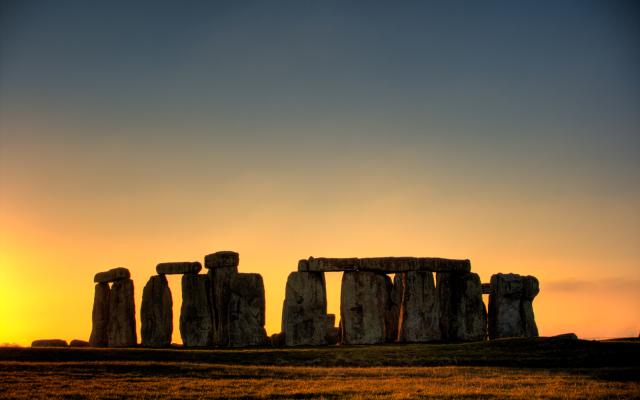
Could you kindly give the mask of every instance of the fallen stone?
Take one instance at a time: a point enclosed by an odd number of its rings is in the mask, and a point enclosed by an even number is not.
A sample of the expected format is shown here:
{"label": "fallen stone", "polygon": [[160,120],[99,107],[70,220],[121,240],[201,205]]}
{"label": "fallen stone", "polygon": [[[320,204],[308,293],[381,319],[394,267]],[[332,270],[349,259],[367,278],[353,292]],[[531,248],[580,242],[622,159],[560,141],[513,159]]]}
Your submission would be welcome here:
{"label": "fallen stone", "polygon": [[293,272],[288,275],[282,315],[282,331],[286,337],[286,346],[315,346],[327,344],[327,332],[329,323],[332,327],[335,323],[335,315],[332,319],[327,314],[326,284],[323,273],[313,272]]}
{"label": "fallen stone", "polygon": [[90,347],[89,342],[82,340],[74,339],[69,343],[69,347]]}
{"label": "fallen stone", "polygon": [[117,267],[119,268],[114,268],[104,272],[97,273],[94,277],[94,283],[104,283],[113,282],[119,280],[130,279],[130,273],[128,269],[121,267]]}
{"label": "fallen stone", "polygon": [[432,272],[426,271],[411,271],[397,275],[400,277],[398,284],[402,286],[402,298],[399,317],[398,340],[402,342],[415,343],[437,341],[441,339],[440,320],[439,316],[438,301]]}
{"label": "fallen stone", "polygon": [[470,272],[470,260],[459,260],[439,258],[394,257],[356,258],[315,258],[311,257],[307,260],[300,260],[298,264],[299,271],[310,272],[364,271],[387,273],[396,273],[412,271],[455,272]]}
{"label": "fallen stone", "polygon": [[355,272],[345,272],[342,279],[341,298],[341,311],[342,343],[347,344],[371,344],[382,343],[387,340],[387,319],[390,306],[390,296],[388,283],[386,275],[362,271]]}
{"label": "fallen stone", "polygon": [[532,276],[522,276],[515,274],[494,274],[491,279],[491,292],[489,298],[489,339],[513,337],[538,337],[538,332],[532,306],[533,299],[539,292],[538,280]]}
{"label": "fallen stone", "polygon": [[578,340],[578,336],[574,333],[566,333],[564,334],[555,335],[550,337],[549,338],[549,339],[560,340]]}
{"label": "fallen stone", "polygon": [[439,307],[441,336],[444,341],[480,341],[485,340],[487,333],[487,315],[486,308],[482,299],[482,286],[479,276],[474,273],[439,273],[435,276]]}
{"label": "fallen stone", "polygon": [[229,310],[230,288],[231,282],[238,273],[236,267],[218,267],[209,269],[208,274],[210,282],[211,292],[210,296],[212,305],[212,314],[213,328],[212,332],[213,344],[218,346],[225,347],[229,346],[230,341],[229,332]]}
{"label": "fallen stone", "polygon": [[68,343],[64,340],[58,339],[43,339],[41,340],[36,340],[32,342],[31,347],[68,347]]}
{"label": "fallen stone", "polygon": [[224,268],[232,267],[237,268],[239,264],[239,255],[237,252],[229,251],[219,251],[205,256],[205,266],[207,269]]}
{"label": "fallen stone", "polygon": [[107,329],[108,347],[131,347],[137,345],[137,339],[135,315],[134,292],[134,285],[131,279],[118,280],[113,283],[110,294],[109,303],[109,319]]}
{"label": "fallen stone", "polygon": [[89,342],[92,347],[106,347],[108,344],[108,330],[109,314],[110,294],[111,290],[108,283],[98,283],[95,285],[94,296],[94,300],[92,314],[92,329]]}
{"label": "fallen stone", "polygon": [[202,268],[201,263],[197,262],[169,262],[165,263],[161,263],[156,266],[156,270],[158,274],[189,274],[187,273],[195,274],[199,273]]}
{"label": "fallen stone", "polygon": [[267,343],[267,335],[264,327],[265,323],[265,295],[263,279],[260,274],[246,273],[241,273],[234,276],[230,283],[230,293],[228,305],[229,327],[229,340],[228,345],[231,347],[239,347],[262,346]]}
{"label": "fallen stone", "polygon": [[142,345],[148,347],[166,347],[170,345],[173,331],[173,306],[172,295],[165,275],[157,275],[151,277],[143,290],[141,309],[140,313],[141,323],[141,337]]}
{"label": "fallen stone", "polygon": [[211,291],[209,277],[203,274],[187,274],[182,276],[182,304],[180,318],[180,333],[185,347],[204,347],[211,346],[213,342],[213,322],[211,312],[211,302],[210,295]]}

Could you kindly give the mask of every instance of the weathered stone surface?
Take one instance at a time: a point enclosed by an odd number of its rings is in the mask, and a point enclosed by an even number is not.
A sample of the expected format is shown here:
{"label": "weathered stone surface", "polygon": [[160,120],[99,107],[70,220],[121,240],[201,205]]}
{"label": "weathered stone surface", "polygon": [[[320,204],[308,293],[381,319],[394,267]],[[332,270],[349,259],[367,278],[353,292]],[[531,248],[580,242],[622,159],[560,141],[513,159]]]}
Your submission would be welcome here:
{"label": "weathered stone surface", "polygon": [[134,291],[134,285],[131,279],[119,280],[114,282],[111,288],[109,303],[109,319],[107,329],[108,347],[129,347],[137,345],[137,338],[135,316]]}
{"label": "weathered stone surface", "polygon": [[104,272],[97,273],[94,277],[94,282],[98,283],[102,283],[113,282],[119,280],[130,279],[130,273],[128,269],[121,267],[117,267],[119,268],[114,268]]}
{"label": "weathered stone surface", "polygon": [[326,287],[324,273],[312,272],[291,272],[287,280],[282,317],[282,331],[286,337],[286,346],[321,345],[327,344],[327,330],[329,324],[335,325],[335,315],[332,320],[327,314]]}
{"label": "weathered stone surface", "polygon": [[213,328],[212,335],[214,345],[225,347],[229,346],[230,341],[229,332],[229,308],[230,288],[231,282],[238,273],[236,267],[218,267],[209,269],[208,274],[210,282],[211,291],[212,313]]}
{"label": "weathered stone surface", "polygon": [[31,347],[68,347],[68,345],[66,341],[61,339],[44,339],[40,340],[36,340],[32,342]]}
{"label": "weathered stone surface", "polygon": [[485,339],[487,334],[487,317],[486,308],[482,299],[482,286],[479,276],[474,273],[436,273],[437,283],[437,291],[440,316],[440,324],[442,339],[448,341],[480,341]]}
{"label": "weathered stone surface", "polygon": [[229,327],[229,347],[236,347],[261,346],[267,344],[267,335],[264,327],[265,323],[265,295],[263,279],[260,274],[246,273],[241,273],[234,276],[230,283],[230,293],[228,305]]}
{"label": "weathered stone surface", "polygon": [[202,274],[187,274],[182,276],[182,304],[180,318],[180,331],[183,343],[185,347],[202,347],[211,346],[213,341],[213,322],[211,312],[211,300],[210,296],[211,292],[209,276]]}
{"label": "weathered stone surface", "polygon": [[92,347],[106,347],[108,344],[108,330],[107,330],[109,319],[110,288],[108,283],[97,283],[95,286],[93,307],[92,314],[92,329],[89,342]]}
{"label": "weathered stone surface", "polygon": [[538,280],[532,276],[522,276],[515,274],[496,274],[491,277],[491,292],[489,298],[489,339],[512,337],[538,337],[538,332],[533,312],[532,301],[539,292]]}
{"label": "weathered stone surface", "polygon": [[388,282],[389,278],[385,275],[372,272],[358,271],[356,272],[345,272],[343,275],[341,293],[341,312],[342,342],[346,344],[372,344],[385,342],[387,338],[388,315],[390,307],[390,295]]}
{"label": "weathered stone surface", "polygon": [[140,316],[141,320],[141,340],[143,346],[152,347],[164,347],[170,345],[173,331],[173,306],[172,295],[165,275],[157,275],[151,277],[145,286],[143,292]]}
{"label": "weathered stone surface", "polygon": [[156,270],[158,274],[186,274],[188,273],[195,274],[199,273],[202,268],[201,262],[167,262],[165,263],[160,263],[156,266]]}
{"label": "weathered stone surface", "polygon": [[232,267],[236,268],[239,264],[239,255],[237,252],[229,251],[219,251],[205,256],[205,266],[207,269],[224,268]]}
{"label": "weathered stone surface", "polygon": [[307,260],[300,260],[298,264],[299,271],[312,272],[360,271],[365,271],[385,273],[396,273],[412,271],[455,272],[470,272],[470,260],[459,260],[439,258],[393,257],[357,258],[315,258],[311,257]]}
{"label": "weathered stone surface", "polygon": [[402,285],[402,298],[400,310],[398,340],[402,342],[424,342],[437,341],[441,339],[441,334],[439,322],[439,311],[436,291],[432,272],[426,271],[411,271],[405,273],[399,274],[398,285]]}
{"label": "weathered stone surface", "polygon": [[75,339],[69,343],[69,347],[90,347],[89,342],[83,340]]}

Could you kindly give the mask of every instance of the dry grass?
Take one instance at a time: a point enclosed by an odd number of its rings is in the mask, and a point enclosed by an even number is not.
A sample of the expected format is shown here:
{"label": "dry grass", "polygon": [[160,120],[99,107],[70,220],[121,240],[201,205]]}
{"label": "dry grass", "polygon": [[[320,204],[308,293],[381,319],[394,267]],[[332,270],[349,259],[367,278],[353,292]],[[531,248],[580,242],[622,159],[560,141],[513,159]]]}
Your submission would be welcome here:
{"label": "dry grass", "polygon": [[559,370],[494,367],[370,367],[362,368],[338,367],[231,366],[178,362],[1,362],[0,367],[0,397],[8,399],[167,399],[175,398],[192,399],[332,399],[337,398],[358,399],[459,398],[547,398],[568,399],[591,398],[640,398],[640,382],[632,380],[606,380],[593,376],[593,370]]}

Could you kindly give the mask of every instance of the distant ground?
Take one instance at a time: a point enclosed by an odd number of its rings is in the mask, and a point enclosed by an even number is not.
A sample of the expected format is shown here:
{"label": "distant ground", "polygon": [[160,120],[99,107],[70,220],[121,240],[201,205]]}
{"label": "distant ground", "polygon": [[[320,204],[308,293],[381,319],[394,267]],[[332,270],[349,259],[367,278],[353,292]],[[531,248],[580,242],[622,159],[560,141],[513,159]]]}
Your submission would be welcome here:
{"label": "distant ground", "polygon": [[478,343],[359,346],[340,346],[317,348],[222,350],[45,348],[40,349],[18,348],[0,349],[0,397],[10,399],[126,399],[214,398],[269,399],[347,398],[356,399],[452,398],[640,398],[640,340],[596,341],[541,339],[512,339]]}

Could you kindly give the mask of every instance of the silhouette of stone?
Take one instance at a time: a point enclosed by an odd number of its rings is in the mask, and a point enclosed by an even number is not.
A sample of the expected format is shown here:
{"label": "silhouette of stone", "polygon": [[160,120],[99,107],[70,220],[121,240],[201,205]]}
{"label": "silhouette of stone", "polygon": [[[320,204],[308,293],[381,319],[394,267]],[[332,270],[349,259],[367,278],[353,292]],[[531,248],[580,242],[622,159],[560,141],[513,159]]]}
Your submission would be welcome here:
{"label": "silhouette of stone", "polygon": [[202,268],[201,263],[197,262],[169,262],[165,263],[161,263],[156,266],[156,270],[158,274],[186,274],[188,273],[195,274],[199,273]]}
{"label": "silhouette of stone", "polygon": [[411,343],[436,341],[441,339],[441,334],[439,322],[438,300],[432,272],[428,271],[412,271],[396,275],[399,288],[395,291],[400,292],[400,286],[402,289],[402,297],[399,317],[398,340],[402,342],[407,342]]}
{"label": "silhouette of stone", "polygon": [[74,339],[69,343],[69,347],[90,347],[89,342],[82,340]]}
{"label": "silhouette of stone", "polygon": [[480,341],[485,339],[487,334],[487,315],[486,308],[482,299],[482,286],[479,276],[474,273],[437,273],[436,282],[439,309],[439,323],[443,341]]}
{"label": "silhouette of stone", "polygon": [[559,340],[578,340],[578,338],[576,334],[574,333],[567,333],[563,334],[556,335],[549,337],[550,339]]}
{"label": "silhouette of stone", "polygon": [[239,264],[239,255],[237,252],[229,251],[219,251],[205,256],[205,266],[207,269],[224,268],[232,267],[237,268]]}
{"label": "silhouette of stone", "polygon": [[482,283],[482,294],[490,294],[491,288],[491,284],[489,283]]}
{"label": "silhouette of stone", "polygon": [[209,277],[203,274],[186,274],[182,276],[182,304],[180,318],[180,331],[183,343],[185,347],[202,347],[211,346],[213,341],[213,322],[211,312],[211,302],[210,295],[211,291]]}
{"label": "silhouette of stone", "polygon": [[349,271],[343,274],[341,293],[341,331],[342,342],[346,344],[373,344],[386,342],[387,336],[388,315],[390,307],[390,295],[388,282],[389,276],[372,272],[359,271],[355,272]]}
{"label": "silhouette of stone", "polygon": [[326,287],[324,273],[314,272],[293,272],[288,275],[282,317],[282,331],[285,335],[286,346],[315,345],[326,345],[328,324],[335,325],[335,315],[332,322],[327,314]]}
{"label": "silhouette of stone", "polygon": [[130,279],[116,280],[112,285],[109,300],[109,317],[107,329],[108,347],[129,347],[137,345],[137,338],[135,316],[134,291],[133,281]]}
{"label": "silhouette of stone", "polygon": [[108,330],[109,314],[110,292],[111,290],[108,283],[97,283],[95,286],[93,307],[92,314],[92,329],[89,342],[92,347],[106,347],[108,344]]}
{"label": "silhouette of stone", "polygon": [[395,257],[355,258],[315,258],[311,257],[307,260],[300,260],[298,264],[299,271],[308,272],[326,272],[349,271],[366,271],[384,273],[395,273],[413,271],[454,272],[470,272],[470,261],[439,258]]}
{"label": "silhouette of stone", "polygon": [[271,345],[274,347],[284,347],[286,344],[285,338],[285,334],[283,333],[276,333],[271,336]]}
{"label": "silhouette of stone", "polygon": [[235,347],[261,346],[267,344],[267,335],[264,327],[265,323],[265,294],[263,280],[260,274],[241,273],[234,276],[230,283],[229,292],[230,293],[228,305],[229,327],[229,346]]}
{"label": "silhouette of stone", "polygon": [[58,339],[43,339],[41,340],[36,340],[32,342],[31,347],[68,347],[68,343],[64,340]]}
{"label": "silhouette of stone", "polygon": [[494,274],[491,279],[491,292],[489,298],[489,339],[512,337],[538,337],[538,332],[533,311],[532,302],[534,298],[539,292],[539,282],[534,276],[522,276],[515,274]]}
{"label": "silhouette of stone", "polygon": [[151,277],[143,290],[141,309],[140,313],[141,323],[141,340],[143,346],[152,347],[165,347],[170,345],[173,331],[173,313],[172,309],[173,305],[171,292],[165,275],[157,275]]}
{"label": "silhouette of stone", "polygon": [[104,283],[113,282],[119,280],[130,279],[130,273],[128,269],[121,267],[117,267],[119,268],[114,268],[104,272],[97,273],[94,277],[94,283]]}

